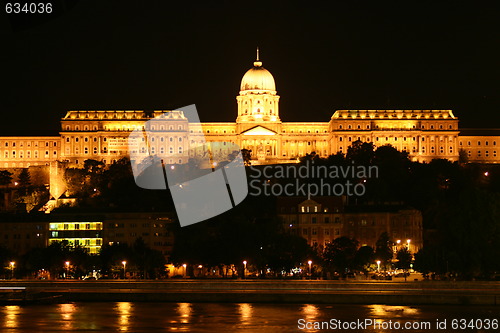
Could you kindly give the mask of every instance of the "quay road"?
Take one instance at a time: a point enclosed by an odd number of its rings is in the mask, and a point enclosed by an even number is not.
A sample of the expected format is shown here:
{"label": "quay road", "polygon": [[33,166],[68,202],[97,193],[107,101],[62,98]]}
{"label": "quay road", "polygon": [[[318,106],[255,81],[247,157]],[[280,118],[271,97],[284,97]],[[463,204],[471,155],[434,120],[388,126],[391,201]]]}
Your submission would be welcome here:
{"label": "quay road", "polygon": [[153,301],[176,302],[232,302],[309,303],[360,304],[391,304],[395,305],[410,304],[435,304],[500,305],[500,282],[455,281],[423,281],[403,282],[381,281],[340,281],[318,280],[223,280],[172,279],[155,281],[149,280],[109,280],[87,281],[64,280],[48,281],[20,280],[8,280],[0,281],[0,288],[17,287],[26,287],[28,292],[46,295],[61,295],[64,301]]}

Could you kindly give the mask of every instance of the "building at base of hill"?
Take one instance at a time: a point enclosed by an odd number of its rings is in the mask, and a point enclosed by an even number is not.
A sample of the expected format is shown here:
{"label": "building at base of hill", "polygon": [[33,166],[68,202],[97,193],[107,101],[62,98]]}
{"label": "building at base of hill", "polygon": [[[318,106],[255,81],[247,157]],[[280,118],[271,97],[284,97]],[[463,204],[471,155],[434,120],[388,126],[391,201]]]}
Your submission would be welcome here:
{"label": "building at base of hill", "polygon": [[370,205],[361,206],[347,205],[345,197],[313,197],[309,199],[304,197],[279,197],[277,203],[277,214],[282,221],[286,230],[291,233],[303,237],[312,246],[317,246],[321,249],[327,244],[340,237],[346,237],[357,240],[360,246],[376,247],[376,243],[382,233],[386,232],[394,246],[394,252],[407,245],[412,253],[418,252],[423,246],[422,216],[421,211],[398,204],[392,204],[380,206]]}
{"label": "building at base of hill", "polygon": [[78,246],[84,248],[91,254],[98,254],[103,245],[111,245],[115,243],[132,245],[140,237],[149,248],[160,251],[168,260],[173,248],[174,237],[173,232],[175,224],[170,213],[122,213],[84,214],[65,214],[57,213],[48,215],[43,214],[4,214],[0,216],[0,238],[4,247],[19,255],[24,254],[33,248],[43,248],[55,242],[63,242],[72,247]]}

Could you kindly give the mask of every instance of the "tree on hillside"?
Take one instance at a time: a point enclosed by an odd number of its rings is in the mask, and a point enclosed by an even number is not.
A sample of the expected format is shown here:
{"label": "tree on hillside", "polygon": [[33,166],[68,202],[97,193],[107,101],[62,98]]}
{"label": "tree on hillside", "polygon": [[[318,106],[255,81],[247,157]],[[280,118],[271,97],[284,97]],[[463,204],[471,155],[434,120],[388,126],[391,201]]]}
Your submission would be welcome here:
{"label": "tree on hillside", "polygon": [[405,247],[403,247],[397,252],[396,259],[398,260],[396,264],[396,267],[404,270],[405,282],[406,280],[406,273],[410,268],[410,267],[412,260],[412,255],[409,250]]}
{"label": "tree on hillside", "polygon": [[21,172],[18,177],[18,181],[20,186],[23,187],[27,187],[31,185],[31,177],[29,172],[27,168],[23,168]]}
{"label": "tree on hillside", "polygon": [[326,245],[323,254],[323,258],[326,264],[341,274],[345,274],[347,270],[354,268],[354,261],[356,253],[358,246],[358,241],[349,238],[344,236],[345,237],[340,237],[331,242]]}
{"label": "tree on hillside", "polygon": [[245,167],[246,166],[250,166],[251,164],[251,158],[252,150],[246,149],[242,149],[241,152]]}
{"label": "tree on hillside", "polygon": [[393,255],[392,247],[392,243],[389,238],[389,236],[387,232],[383,232],[380,236],[376,243],[375,258],[380,261],[385,265],[392,259]]}
{"label": "tree on hillside", "polygon": [[371,164],[373,159],[375,155],[374,151],[375,149],[374,144],[370,142],[363,142],[359,140],[354,142],[349,146],[347,151],[346,158],[354,162],[359,165],[367,165]]}
{"label": "tree on hillside", "polygon": [[354,260],[356,268],[363,271],[366,271],[367,267],[374,263],[375,255],[374,249],[372,247],[368,246],[361,246],[356,253]]}
{"label": "tree on hillside", "polygon": [[88,159],[84,161],[84,170],[85,170],[90,173],[98,174],[103,172],[104,170],[105,165],[102,161],[98,161],[93,159]]}
{"label": "tree on hillside", "polygon": [[0,185],[8,185],[11,183],[12,179],[12,173],[6,170],[1,170],[0,173]]}
{"label": "tree on hillside", "polygon": [[467,164],[469,161],[469,157],[467,151],[465,149],[461,148],[460,150],[459,148],[459,157],[458,162],[461,164]]}

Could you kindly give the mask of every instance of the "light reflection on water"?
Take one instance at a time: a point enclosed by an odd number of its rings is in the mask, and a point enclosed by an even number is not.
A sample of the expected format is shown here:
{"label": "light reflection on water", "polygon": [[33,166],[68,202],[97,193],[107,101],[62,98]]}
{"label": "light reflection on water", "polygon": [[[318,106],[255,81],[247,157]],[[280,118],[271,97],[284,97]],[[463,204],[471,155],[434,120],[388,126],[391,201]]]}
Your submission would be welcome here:
{"label": "light reflection on water", "polygon": [[7,328],[16,328],[18,325],[18,316],[20,315],[21,311],[21,307],[16,305],[13,305],[9,306],[5,306],[3,307],[4,327]]}
{"label": "light reflection on water", "polygon": [[[434,322],[438,319],[455,318],[483,318],[500,319],[500,307],[434,306],[347,305],[316,304],[206,303],[149,303],[127,302],[112,302],[108,303],[75,303],[48,305],[12,306],[0,306],[0,332],[75,332],[79,331],[92,332],[211,332],[217,331],[270,333],[283,332],[298,332],[298,320],[302,318],[308,322],[326,322],[333,318],[344,321],[363,320],[367,318],[376,319],[381,323],[390,321],[430,321]],[[384,333],[397,332],[397,330],[377,329],[369,328],[365,332]],[[303,332],[319,332],[325,330],[311,329]],[[424,330],[411,330],[412,333],[429,332]],[[451,328],[439,332],[453,332]]]}
{"label": "light reflection on water", "polygon": [[251,323],[253,308],[251,304],[247,303],[243,303],[239,304],[239,311],[240,321],[242,325],[247,325]]}
{"label": "light reflection on water", "polygon": [[118,302],[116,307],[114,308],[117,310],[118,314],[118,320],[119,330],[122,331],[128,331],[129,329],[129,320],[131,315],[132,303],[128,302]]}
{"label": "light reflection on water", "polygon": [[61,315],[62,321],[62,327],[63,325],[65,331],[70,331],[74,329],[74,326],[73,315],[76,310],[76,308],[75,304],[69,303],[65,303],[67,304],[59,304],[58,307],[57,312]]}

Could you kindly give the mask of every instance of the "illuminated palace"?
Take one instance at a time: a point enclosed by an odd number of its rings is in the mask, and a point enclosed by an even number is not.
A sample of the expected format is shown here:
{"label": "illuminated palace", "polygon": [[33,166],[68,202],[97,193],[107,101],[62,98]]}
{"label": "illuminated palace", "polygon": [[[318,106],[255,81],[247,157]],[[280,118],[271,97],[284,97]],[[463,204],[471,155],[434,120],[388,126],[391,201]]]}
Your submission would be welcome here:
{"label": "illuminated palace", "polygon": [[257,58],[252,67],[243,76],[237,101],[237,115],[236,122],[203,123],[200,130],[195,131],[181,111],[69,111],[61,121],[60,136],[42,137],[23,136],[11,137],[0,137],[0,168],[20,168],[39,165],[48,165],[53,161],[67,162],[67,166],[82,166],[85,159],[94,159],[110,163],[128,155],[127,138],[132,130],[144,127],[145,122],[154,119],[155,125],[151,127],[150,152],[172,157],[166,163],[185,163],[197,150],[192,148],[199,146],[203,134],[207,141],[231,142],[252,151],[253,164],[283,163],[296,161],[298,157],[314,152],[322,157],[339,152],[346,153],[349,146],[355,141],[371,142],[376,146],[389,144],[401,151],[407,151],[414,161],[429,161],[436,158],[444,158],[454,161],[458,160],[460,150],[471,162],[488,163],[499,163],[500,130],[460,130],[458,119],[451,110],[337,110],[328,122],[281,122],[278,96],[273,75],[262,66],[262,62]]}

